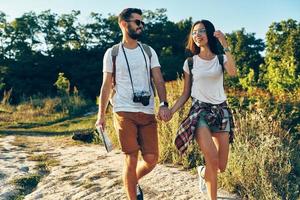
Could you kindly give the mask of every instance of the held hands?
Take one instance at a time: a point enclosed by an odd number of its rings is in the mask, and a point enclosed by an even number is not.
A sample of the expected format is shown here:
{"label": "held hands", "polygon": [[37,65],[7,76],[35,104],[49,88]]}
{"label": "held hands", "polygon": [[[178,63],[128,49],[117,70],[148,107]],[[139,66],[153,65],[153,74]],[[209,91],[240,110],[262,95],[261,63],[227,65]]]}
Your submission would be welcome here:
{"label": "held hands", "polygon": [[214,32],[214,35],[219,41],[223,47],[223,48],[227,48],[228,46],[225,36],[220,30],[218,30]]}
{"label": "held hands", "polygon": [[169,122],[167,121],[171,120],[172,116],[172,114],[169,108],[165,106],[161,106],[159,109],[158,116],[156,117],[160,120],[164,120],[162,121]]}

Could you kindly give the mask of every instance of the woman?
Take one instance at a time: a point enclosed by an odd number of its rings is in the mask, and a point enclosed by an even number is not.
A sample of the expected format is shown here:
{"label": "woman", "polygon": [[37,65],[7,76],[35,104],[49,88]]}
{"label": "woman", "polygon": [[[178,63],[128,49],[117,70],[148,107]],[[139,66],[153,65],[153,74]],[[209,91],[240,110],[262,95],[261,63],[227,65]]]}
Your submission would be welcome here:
{"label": "woman", "polygon": [[[176,138],[175,143],[180,152],[184,153],[190,141],[194,138],[197,142],[204,156],[205,162],[205,166],[198,166],[200,192],[207,192],[211,200],[217,199],[217,174],[224,171],[227,164],[229,149],[229,143],[233,138],[233,122],[231,112],[226,103],[226,97],[223,86],[223,72],[225,71],[231,76],[236,76],[236,67],[224,35],[221,31],[216,31],[212,23],[206,20],[202,20],[194,23],[191,29],[188,40],[187,49],[193,54],[192,58],[186,60],[184,64],[184,89],[182,94],[171,109],[171,113],[173,114],[184,105],[191,95],[193,102],[188,116],[181,124]],[[217,47],[218,40],[222,46],[226,55],[221,55]]]}

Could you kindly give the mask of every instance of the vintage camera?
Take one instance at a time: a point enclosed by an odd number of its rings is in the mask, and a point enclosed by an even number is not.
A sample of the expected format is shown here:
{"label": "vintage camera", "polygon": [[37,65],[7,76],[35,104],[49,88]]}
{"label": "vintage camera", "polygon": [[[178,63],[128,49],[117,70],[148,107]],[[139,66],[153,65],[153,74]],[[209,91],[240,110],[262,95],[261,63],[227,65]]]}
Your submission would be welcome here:
{"label": "vintage camera", "polygon": [[133,98],[133,102],[137,103],[141,103],[145,106],[149,105],[149,102],[151,94],[149,92],[145,91],[141,91],[139,92],[135,92]]}

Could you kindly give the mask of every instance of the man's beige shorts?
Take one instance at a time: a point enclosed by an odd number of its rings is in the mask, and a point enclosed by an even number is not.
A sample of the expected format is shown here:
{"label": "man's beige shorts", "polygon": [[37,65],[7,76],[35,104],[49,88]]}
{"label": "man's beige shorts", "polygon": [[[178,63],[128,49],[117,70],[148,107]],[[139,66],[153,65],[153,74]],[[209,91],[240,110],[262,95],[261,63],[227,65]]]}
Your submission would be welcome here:
{"label": "man's beige shorts", "polygon": [[158,141],[157,126],[157,122],[154,114],[147,114],[140,112],[116,112],[114,115],[114,125],[117,133],[119,137],[119,141],[121,146],[122,151],[126,154],[137,152],[139,150],[141,150],[142,154],[158,154]]}

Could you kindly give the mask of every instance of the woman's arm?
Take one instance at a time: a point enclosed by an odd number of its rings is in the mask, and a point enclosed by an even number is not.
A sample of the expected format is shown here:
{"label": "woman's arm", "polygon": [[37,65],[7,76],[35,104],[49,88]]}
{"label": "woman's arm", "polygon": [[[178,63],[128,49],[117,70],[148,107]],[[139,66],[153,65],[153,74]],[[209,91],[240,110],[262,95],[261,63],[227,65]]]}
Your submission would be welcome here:
{"label": "woman's arm", "polygon": [[232,56],[228,47],[228,45],[226,39],[224,35],[221,31],[217,30],[219,31],[215,31],[214,35],[219,41],[223,47],[224,49],[225,54],[227,57],[227,61],[224,66],[226,70],[230,77],[231,76],[236,76],[237,72],[235,62]]}
{"label": "woman's arm", "polygon": [[176,102],[172,107],[171,109],[171,113],[172,115],[185,104],[189,97],[190,97],[191,93],[191,81],[190,74],[189,74],[185,72],[184,73],[184,87],[183,91],[181,95]]}
{"label": "woman's arm", "polygon": [[[224,66],[226,70],[230,77],[231,76],[236,76],[237,74],[236,65],[235,67],[235,62],[230,52],[231,51],[225,51],[225,55],[227,56],[227,61],[224,65]],[[224,47],[224,49],[225,49],[229,47]]]}

